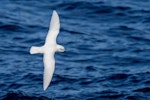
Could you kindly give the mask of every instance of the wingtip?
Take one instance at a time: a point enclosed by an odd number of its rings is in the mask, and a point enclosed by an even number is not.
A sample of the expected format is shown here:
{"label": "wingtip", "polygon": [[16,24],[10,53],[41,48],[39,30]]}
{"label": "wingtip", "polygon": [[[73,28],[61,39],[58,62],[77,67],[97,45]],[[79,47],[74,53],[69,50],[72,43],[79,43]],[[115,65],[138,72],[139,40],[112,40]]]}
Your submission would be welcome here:
{"label": "wingtip", "polygon": [[53,11],[50,23],[49,29],[52,30],[59,30],[60,28],[60,24],[59,17],[58,13],[54,10]]}
{"label": "wingtip", "polygon": [[53,12],[56,12],[56,10],[53,10]]}
{"label": "wingtip", "polygon": [[45,91],[48,87],[48,86],[43,85],[43,90]]}
{"label": "wingtip", "polygon": [[44,92],[47,88],[43,88]]}
{"label": "wingtip", "polygon": [[46,91],[48,87],[49,86],[43,86],[43,90]]}
{"label": "wingtip", "polygon": [[53,14],[57,14],[57,11],[55,10],[53,10]]}

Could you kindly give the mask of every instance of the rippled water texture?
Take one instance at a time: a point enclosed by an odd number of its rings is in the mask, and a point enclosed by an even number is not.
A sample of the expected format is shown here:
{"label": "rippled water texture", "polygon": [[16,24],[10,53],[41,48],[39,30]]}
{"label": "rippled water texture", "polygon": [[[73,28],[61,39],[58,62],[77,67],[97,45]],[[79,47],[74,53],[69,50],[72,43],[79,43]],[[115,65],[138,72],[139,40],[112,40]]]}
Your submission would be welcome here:
{"label": "rippled water texture", "polygon": [[[56,0],[58,1],[50,0],[32,0],[28,1],[24,0],[1,0],[0,7],[0,81],[0,99],[7,100],[47,100],[51,99],[62,100],[150,100],[150,0],[73,0]],[[55,55],[56,61],[56,66],[53,78],[49,88],[45,91],[43,91],[43,68],[42,55],[30,55],[29,50],[32,45],[40,46],[43,45],[49,26],[49,22],[52,12],[55,8],[60,17],[61,25],[60,33],[57,39],[58,43],[64,45],[67,51],[63,53],[58,53]]]}

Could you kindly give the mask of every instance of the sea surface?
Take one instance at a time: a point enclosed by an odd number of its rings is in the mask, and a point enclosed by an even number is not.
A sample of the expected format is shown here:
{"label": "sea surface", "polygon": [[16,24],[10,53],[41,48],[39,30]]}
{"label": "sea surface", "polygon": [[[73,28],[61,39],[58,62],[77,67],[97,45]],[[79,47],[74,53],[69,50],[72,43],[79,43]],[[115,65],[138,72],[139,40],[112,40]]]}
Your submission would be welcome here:
{"label": "sea surface", "polygon": [[[150,0],[27,0],[1,0],[0,3],[0,100],[150,100]],[[60,33],[57,39],[57,42],[65,47],[66,51],[63,53],[58,53],[55,55],[56,63],[55,71],[50,85],[46,91],[43,90],[43,63],[41,54],[34,55],[30,55],[29,51],[31,46],[41,46],[45,43],[45,38],[47,34],[52,13],[55,9],[59,14],[61,26]]]}

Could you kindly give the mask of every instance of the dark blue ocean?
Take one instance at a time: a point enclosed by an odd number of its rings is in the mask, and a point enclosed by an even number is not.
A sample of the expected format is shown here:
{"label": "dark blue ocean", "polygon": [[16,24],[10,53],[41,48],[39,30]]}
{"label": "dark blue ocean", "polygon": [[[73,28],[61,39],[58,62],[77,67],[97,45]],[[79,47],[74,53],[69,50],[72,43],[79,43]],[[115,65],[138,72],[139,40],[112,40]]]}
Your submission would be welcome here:
{"label": "dark blue ocean", "polygon": [[[150,100],[150,0],[27,0],[1,0],[0,3],[0,100]],[[42,55],[30,55],[29,51],[31,46],[43,46],[49,27],[49,23],[53,10],[56,10],[59,14],[61,25],[60,33],[57,39],[57,42],[65,47],[66,51],[63,53],[58,53],[55,55],[56,65],[52,81],[49,87],[46,91],[43,91],[43,66]]]}

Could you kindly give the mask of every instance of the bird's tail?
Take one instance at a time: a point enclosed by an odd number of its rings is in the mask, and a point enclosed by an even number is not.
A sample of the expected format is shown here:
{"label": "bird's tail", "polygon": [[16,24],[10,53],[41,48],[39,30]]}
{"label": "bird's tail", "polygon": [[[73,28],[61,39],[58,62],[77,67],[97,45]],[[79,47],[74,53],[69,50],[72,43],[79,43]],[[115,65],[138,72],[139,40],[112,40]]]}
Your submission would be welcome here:
{"label": "bird's tail", "polygon": [[44,53],[43,52],[43,47],[39,47],[33,46],[30,48],[30,54]]}

